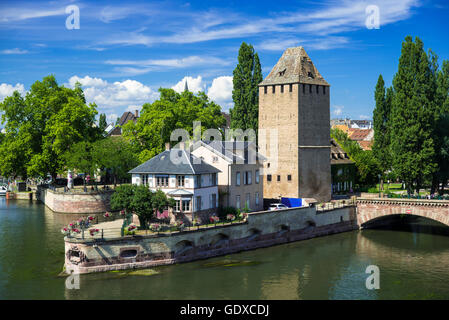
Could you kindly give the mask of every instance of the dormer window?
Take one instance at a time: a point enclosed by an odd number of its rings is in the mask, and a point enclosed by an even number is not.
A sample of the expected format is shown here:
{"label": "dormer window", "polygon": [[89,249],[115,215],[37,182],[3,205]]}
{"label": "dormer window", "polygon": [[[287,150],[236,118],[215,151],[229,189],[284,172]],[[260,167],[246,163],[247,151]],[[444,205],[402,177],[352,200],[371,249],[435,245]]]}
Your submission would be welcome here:
{"label": "dormer window", "polygon": [[283,69],[283,70],[279,72],[279,76],[284,76],[286,71],[286,69]]}
{"label": "dormer window", "polygon": [[308,73],[308,77],[313,79],[314,77],[313,73],[309,71]]}

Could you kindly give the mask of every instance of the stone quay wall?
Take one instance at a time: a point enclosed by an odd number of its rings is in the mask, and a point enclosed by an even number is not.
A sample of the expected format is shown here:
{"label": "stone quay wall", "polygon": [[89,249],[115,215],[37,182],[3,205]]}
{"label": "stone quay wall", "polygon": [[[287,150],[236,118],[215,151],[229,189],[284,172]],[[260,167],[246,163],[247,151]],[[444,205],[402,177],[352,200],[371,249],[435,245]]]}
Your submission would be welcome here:
{"label": "stone quay wall", "polygon": [[37,198],[53,211],[60,213],[74,213],[89,214],[106,212],[110,210],[110,198],[114,191],[112,190],[108,190],[86,193],[82,192],[66,193],[43,188],[39,188],[36,194]]}
{"label": "stone quay wall", "polygon": [[85,273],[152,267],[202,259],[290,242],[358,229],[355,207],[346,207],[318,213],[314,207],[303,207],[272,211],[265,211],[250,213],[245,222],[212,228],[166,234],[142,236],[128,236],[112,239],[82,240],[65,237],[65,264],[66,272]]}

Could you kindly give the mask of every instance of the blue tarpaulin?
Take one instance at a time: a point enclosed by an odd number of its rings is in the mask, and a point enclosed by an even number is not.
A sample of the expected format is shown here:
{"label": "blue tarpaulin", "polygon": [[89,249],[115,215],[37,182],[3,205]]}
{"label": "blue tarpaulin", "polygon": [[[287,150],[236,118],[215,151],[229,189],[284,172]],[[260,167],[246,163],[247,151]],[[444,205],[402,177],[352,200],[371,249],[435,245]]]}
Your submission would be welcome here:
{"label": "blue tarpaulin", "polygon": [[281,199],[281,203],[289,207],[301,207],[302,205],[302,199],[300,198],[286,198],[282,197]]}

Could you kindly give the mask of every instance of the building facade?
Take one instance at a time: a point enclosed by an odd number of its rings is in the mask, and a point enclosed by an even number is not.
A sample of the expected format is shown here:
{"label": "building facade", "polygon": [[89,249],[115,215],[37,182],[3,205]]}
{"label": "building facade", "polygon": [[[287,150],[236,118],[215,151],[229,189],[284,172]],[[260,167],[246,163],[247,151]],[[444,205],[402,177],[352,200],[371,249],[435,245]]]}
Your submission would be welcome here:
{"label": "building facade", "polygon": [[146,162],[131,170],[133,184],[148,186],[151,191],[161,190],[168,196],[174,199],[176,204],[172,211],[176,218],[192,221],[196,218],[205,221],[212,215],[216,213],[219,204],[218,181],[217,174],[221,171],[183,149],[171,149],[167,146],[166,150]]}
{"label": "building facade", "polygon": [[[281,197],[304,198],[314,198],[320,201],[328,201],[331,197],[330,138],[330,86],[320,74],[302,46],[287,49],[269,74],[259,86],[259,142],[260,152],[268,158],[264,163],[263,181],[265,198],[277,199]],[[260,129],[267,131],[267,141],[261,141]],[[270,133],[277,131],[277,145],[272,137]]]}
{"label": "building facade", "polygon": [[220,170],[218,174],[218,185],[220,197],[220,206],[225,207],[234,207],[240,209],[247,207],[250,211],[259,211],[263,210],[263,178],[261,174],[264,159],[260,154],[256,154],[255,161],[250,161],[249,154],[256,153],[256,146],[252,143],[243,142],[239,143],[235,142],[216,141],[208,142],[199,141],[194,144],[192,153],[198,157]]}
{"label": "building facade", "polygon": [[332,190],[332,194],[345,194],[353,192],[355,182],[356,170],[355,162],[351,160],[345,151],[340,147],[336,141],[332,139],[331,142],[331,168]]}

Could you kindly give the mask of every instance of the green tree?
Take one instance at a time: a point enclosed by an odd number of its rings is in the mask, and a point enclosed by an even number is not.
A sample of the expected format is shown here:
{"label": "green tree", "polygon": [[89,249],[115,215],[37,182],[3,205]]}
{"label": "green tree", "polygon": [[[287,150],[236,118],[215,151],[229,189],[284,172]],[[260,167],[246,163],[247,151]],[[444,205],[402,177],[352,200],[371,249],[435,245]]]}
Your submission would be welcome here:
{"label": "green tree", "polygon": [[114,178],[114,186],[120,180],[126,179],[130,177],[129,170],[137,166],[139,162],[135,153],[130,143],[120,136],[115,137],[110,137],[94,142],[92,150],[93,154],[92,157],[95,167],[102,170],[104,175],[108,169],[112,174]]}
{"label": "green tree", "polygon": [[99,122],[98,126],[102,133],[104,133],[105,130],[107,126],[106,116],[107,115],[103,113],[101,114],[100,114],[99,118]]}
{"label": "green tree", "polygon": [[[94,158],[93,152],[94,144],[90,142],[86,141],[82,141],[73,145],[65,154],[65,162],[68,169],[74,169],[78,171],[78,173],[84,173],[93,176],[96,172],[98,166]],[[82,179],[84,180],[84,185],[86,185],[86,179]]]}
{"label": "green tree", "polygon": [[234,107],[230,110],[231,124],[231,128],[235,129],[239,128],[243,130],[252,129],[257,133],[258,127],[258,84],[263,81],[261,67],[258,55],[254,50],[253,46],[243,42],[239,50],[238,59],[238,63],[233,72],[233,90],[232,95],[234,103]]}
{"label": "green tree", "polygon": [[[153,216],[154,210],[152,203],[155,194],[147,187],[143,185],[134,186],[134,191],[131,202],[131,206],[133,211],[138,217],[140,224],[141,229],[147,229],[147,225]],[[166,198],[165,194],[162,195]]]}
{"label": "green tree", "polygon": [[157,190],[153,195],[151,202],[153,209],[154,207],[155,212],[159,212],[162,213],[166,207],[174,207],[175,205],[175,200],[172,198],[168,198],[162,190]]}
{"label": "green tree", "polygon": [[170,141],[170,136],[173,130],[178,129],[185,129],[191,136],[193,133],[193,121],[201,121],[201,126],[203,131],[209,128],[214,128],[218,129],[224,125],[226,121],[221,112],[220,106],[211,101],[203,91],[195,95],[191,92],[185,91],[180,94],[171,89],[165,89],[161,88],[159,91],[161,95],[159,99],[152,103],[147,103],[143,105],[141,114],[136,123],[129,121],[122,129],[122,136],[132,143],[133,149],[139,156],[140,163],[153,157],[164,150],[164,144]]}
{"label": "green tree", "polygon": [[117,187],[111,197],[110,204],[112,210],[124,210],[127,214],[132,212],[133,208],[133,199],[136,186],[134,185],[122,185]]}
{"label": "green tree", "polygon": [[417,36],[414,43],[411,37],[407,36],[402,44],[402,49],[398,69],[393,79],[394,96],[392,100],[391,135],[391,145],[393,157],[392,161],[393,167],[400,179],[404,181],[409,193],[420,188],[428,177],[432,176],[436,169],[435,156],[435,148],[433,136],[435,105],[433,100],[435,88],[432,82],[431,62],[424,50],[422,42]]}
{"label": "green tree", "polygon": [[2,116],[2,121],[5,125],[6,134],[0,147],[0,170],[4,175],[21,176],[46,176],[49,172],[54,179],[57,173],[61,173],[65,166],[65,152],[74,144],[80,141],[95,141],[99,136],[99,131],[94,125],[96,113],[96,104],[87,105],[83,92],[79,84],[73,89],[63,87],[58,84],[53,76],[47,76],[41,81],[36,81],[24,98],[18,92],[14,92],[12,96],[5,98],[0,105],[0,110],[4,112]]}
{"label": "green tree", "polygon": [[386,95],[385,84],[382,75],[380,75],[375,90],[375,97],[376,105],[373,114],[374,137],[373,152],[380,165],[380,167],[383,173],[387,172],[391,168],[390,135],[390,128],[391,106],[392,90],[389,88]]}

